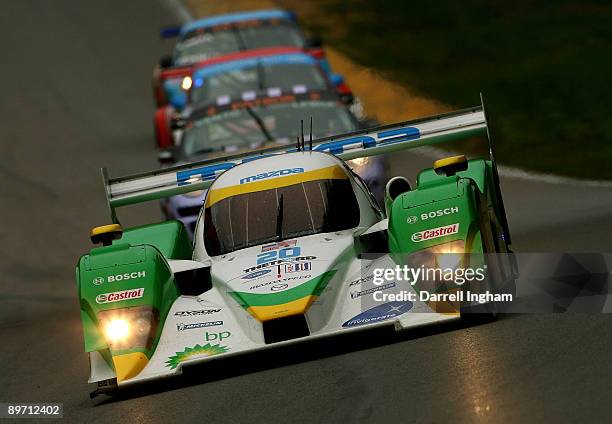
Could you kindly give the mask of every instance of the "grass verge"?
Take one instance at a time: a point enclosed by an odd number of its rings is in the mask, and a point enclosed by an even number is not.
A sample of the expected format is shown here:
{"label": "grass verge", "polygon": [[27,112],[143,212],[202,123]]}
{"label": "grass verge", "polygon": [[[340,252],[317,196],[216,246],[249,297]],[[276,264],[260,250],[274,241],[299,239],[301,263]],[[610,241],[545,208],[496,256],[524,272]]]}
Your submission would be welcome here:
{"label": "grass verge", "polygon": [[[554,3],[540,0],[517,0],[511,3],[493,3],[480,0],[465,0],[461,2],[407,2],[403,0],[322,0],[309,5],[302,23],[324,37],[326,43],[332,45],[357,63],[380,71],[385,77],[423,96],[460,107],[476,104],[478,92],[484,92],[492,119],[498,157],[506,165],[582,178],[612,179],[612,121],[609,117],[612,94],[608,80],[612,72],[612,32],[609,24],[612,20],[612,6],[606,1],[560,0]],[[296,1],[280,1],[286,6],[300,8]]]}

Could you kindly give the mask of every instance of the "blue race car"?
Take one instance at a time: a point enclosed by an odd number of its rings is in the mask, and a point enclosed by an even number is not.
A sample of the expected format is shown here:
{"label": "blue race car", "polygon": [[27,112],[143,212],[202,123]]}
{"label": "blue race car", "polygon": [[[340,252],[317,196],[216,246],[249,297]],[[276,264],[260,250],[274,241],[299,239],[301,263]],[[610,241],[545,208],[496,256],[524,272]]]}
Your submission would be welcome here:
{"label": "blue race car", "polygon": [[253,12],[235,13],[215,16],[190,22],[178,27],[167,28],[162,30],[162,38],[179,37],[172,56],[164,56],[154,70],[153,75],[153,87],[156,103],[159,107],[167,102],[163,87],[164,78],[181,76],[189,72],[189,66],[198,62],[220,56],[237,52],[268,47],[285,46],[309,50],[311,54],[318,56],[324,66],[329,66],[325,57],[325,53],[321,48],[321,41],[316,38],[306,38],[299,27],[294,13],[282,10],[264,10]]}

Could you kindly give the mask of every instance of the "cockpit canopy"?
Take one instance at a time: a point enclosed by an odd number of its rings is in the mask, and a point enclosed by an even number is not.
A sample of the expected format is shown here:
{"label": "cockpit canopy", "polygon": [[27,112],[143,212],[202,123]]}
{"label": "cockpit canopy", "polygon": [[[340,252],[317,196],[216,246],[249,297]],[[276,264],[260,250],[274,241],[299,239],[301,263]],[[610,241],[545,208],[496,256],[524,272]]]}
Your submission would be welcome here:
{"label": "cockpit canopy", "polygon": [[[300,152],[276,157],[264,158],[232,169],[220,176],[211,187],[205,201],[203,237],[206,251],[210,256],[216,256],[257,245],[315,234],[347,230],[360,226],[361,217],[359,196],[363,200],[366,195],[355,191],[353,176],[341,160],[327,154],[316,152]],[[300,155],[294,160],[286,160],[290,155]],[[286,164],[301,165],[289,168]]]}

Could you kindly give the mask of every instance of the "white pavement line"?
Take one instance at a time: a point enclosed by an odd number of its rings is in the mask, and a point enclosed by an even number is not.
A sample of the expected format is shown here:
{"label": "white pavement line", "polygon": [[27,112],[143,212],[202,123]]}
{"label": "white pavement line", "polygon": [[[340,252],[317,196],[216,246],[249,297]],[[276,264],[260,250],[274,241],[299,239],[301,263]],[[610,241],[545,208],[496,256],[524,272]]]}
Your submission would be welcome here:
{"label": "white pavement line", "polygon": [[596,180],[578,179],[551,174],[546,174],[527,171],[522,169],[504,166],[499,166],[498,169],[499,174],[504,177],[528,180],[545,183],[552,184],[588,187],[608,188],[612,189],[612,181],[600,180]]}
{"label": "white pavement line", "polygon": [[[578,186],[587,187],[608,188],[612,188],[612,181],[606,180],[595,180],[579,179],[551,174],[539,173],[502,165],[498,165],[498,171],[501,176],[507,178],[521,179],[531,181],[550,184]],[[413,151],[425,157],[436,158],[460,154],[458,152],[432,147],[425,147]]]}
{"label": "white pavement line", "polygon": [[182,0],[160,0],[163,6],[172,11],[181,22],[184,23],[193,20],[194,18],[191,12],[185,5]]}

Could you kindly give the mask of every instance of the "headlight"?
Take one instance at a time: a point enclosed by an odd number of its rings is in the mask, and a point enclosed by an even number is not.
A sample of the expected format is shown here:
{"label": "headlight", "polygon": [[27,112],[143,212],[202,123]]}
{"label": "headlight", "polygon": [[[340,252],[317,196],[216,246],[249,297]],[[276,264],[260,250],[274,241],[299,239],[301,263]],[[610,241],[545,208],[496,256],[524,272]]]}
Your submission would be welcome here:
{"label": "headlight", "polygon": [[431,251],[435,256],[438,267],[444,269],[456,269],[461,263],[465,254],[465,245],[463,240],[459,240],[431,247]]}
{"label": "headlight", "polygon": [[[413,268],[423,268],[431,271],[429,275],[441,277],[440,276],[444,275],[444,271],[453,270],[463,266],[467,266],[466,262],[465,245],[463,239],[438,245],[410,254],[407,259],[408,265]],[[431,283],[433,278],[427,278],[427,280]],[[440,278],[434,278],[433,280],[440,280]]]}
{"label": "headlight", "polygon": [[159,318],[157,310],[149,306],[127,308],[108,310],[99,312],[97,316],[98,317],[99,327],[102,331],[107,342],[112,350],[120,350],[140,348],[150,348],[153,341]]}
{"label": "headlight", "polygon": [[192,78],[189,76],[185,76],[182,81],[181,84],[181,88],[186,91],[187,91],[191,88],[192,84]]}
{"label": "headlight", "polygon": [[115,319],[112,319],[105,324],[104,331],[106,336],[109,341],[113,342],[117,342],[125,340],[129,336],[130,330],[129,324],[127,320],[119,318]]}

